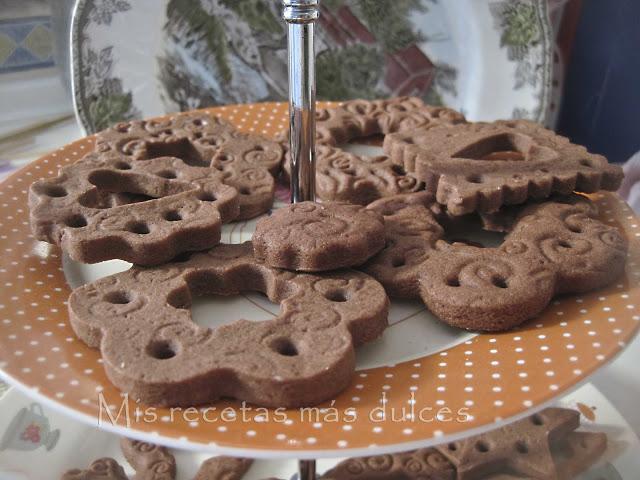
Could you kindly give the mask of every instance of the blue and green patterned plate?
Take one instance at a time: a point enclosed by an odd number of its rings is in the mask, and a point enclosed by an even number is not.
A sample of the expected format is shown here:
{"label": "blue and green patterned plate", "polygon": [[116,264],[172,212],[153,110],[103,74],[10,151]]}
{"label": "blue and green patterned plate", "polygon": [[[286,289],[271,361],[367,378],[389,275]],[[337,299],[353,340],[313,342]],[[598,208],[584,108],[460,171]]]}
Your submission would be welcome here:
{"label": "blue and green patterned plate", "polygon": [[[322,0],[320,21],[317,30],[317,86],[319,99],[337,100],[408,95],[420,96],[430,104],[441,104],[462,110],[470,119],[525,118],[548,122],[552,84],[554,43],[545,0]],[[287,98],[286,27],[280,17],[281,1],[269,0],[77,0],[72,27],[73,88],[77,115],[86,132],[95,132],[117,121],[221,104],[249,103]]]}

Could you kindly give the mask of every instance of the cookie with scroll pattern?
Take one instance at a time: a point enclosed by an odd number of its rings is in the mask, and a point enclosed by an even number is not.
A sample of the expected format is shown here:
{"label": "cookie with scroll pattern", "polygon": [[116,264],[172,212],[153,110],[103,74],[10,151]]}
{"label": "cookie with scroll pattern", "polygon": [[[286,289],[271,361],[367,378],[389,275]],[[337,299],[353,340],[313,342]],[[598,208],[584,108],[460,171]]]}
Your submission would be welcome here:
{"label": "cookie with scroll pattern", "polygon": [[[197,253],[185,261],[166,264],[155,268],[134,268],[77,288],[68,299],[71,324],[77,336],[89,346],[100,350],[108,378],[121,390],[149,405],[180,406],[209,403],[223,397],[230,397],[264,406],[289,407],[314,404],[332,398],[349,384],[355,368],[355,347],[379,337],[386,327],[389,302],[382,286],[372,278],[360,272],[348,270],[317,275],[295,273],[271,268],[255,260],[251,242],[237,245],[220,245],[205,253]],[[260,291],[282,307],[276,318],[260,322],[241,320],[212,329],[197,325],[191,318],[190,307],[193,298],[200,295],[235,295],[244,291]]]}
{"label": "cookie with scroll pattern", "polygon": [[611,283],[624,272],[628,241],[617,229],[598,220],[595,206],[587,198],[577,195],[566,199],[525,206],[517,215],[501,245],[489,248],[446,242],[442,212],[429,194],[422,192],[380,200],[367,207],[385,215],[387,246],[361,268],[378,279],[392,296],[411,298],[420,297],[435,315],[450,325],[471,330],[490,331],[508,330],[539,314],[556,294],[584,292],[601,288]]}
{"label": "cookie with scroll pattern", "polygon": [[175,480],[176,476],[176,463],[175,458],[166,447],[150,443],[123,437],[120,442],[121,450],[127,461],[136,472],[132,480]]}
{"label": "cookie with scroll pattern", "polygon": [[496,212],[502,205],[522,204],[531,199],[540,200],[555,194],[570,194],[575,191],[589,193],[601,190],[618,190],[624,173],[620,167],[608,163],[605,157],[587,151],[585,147],[571,143],[568,139],[533,122],[522,120],[510,120],[491,123],[465,123],[446,128],[418,129],[386,135],[384,142],[384,150],[396,164],[425,184],[427,190],[436,192],[436,200],[446,206],[451,215],[461,215],[473,212]]}
{"label": "cookie with scroll pattern", "polygon": [[262,218],[257,224],[252,240],[255,258],[272,267],[300,271],[325,271],[361,265],[384,247],[384,236],[385,228],[382,216],[373,211],[357,205],[341,204],[333,202],[320,203],[308,202],[301,202],[275,210],[270,216]]}
{"label": "cookie with scroll pattern", "polygon": [[146,161],[134,161],[122,155],[109,152],[102,154],[91,153],[75,163],[62,168],[57,177],[37,181],[31,185],[29,192],[30,222],[34,237],[60,246],[72,259],[85,263],[95,263],[111,259],[120,259],[142,265],[153,265],[168,261],[180,253],[211,248],[219,242],[222,223],[236,219],[239,213],[239,195],[236,189],[224,183],[222,175],[217,169],[189,166],[177,157],[161,157]]}
{"label": "cookie with scroll pattern", "polygon": [[[451,109],[425,105],[420,99],[413,97],[398,97],[384,100],[353,100],[342,103],[339,107],[320,109],[316,112],[316,162],[317,194],[320,199],[365,205],[379,198],[422,190],[424,184],[405,172],[384,155],[378,156],[355,155],[339,147],[360,138],[412,130],[416,128],[428,129],[435,126],[454,125],[465,121],[461,114]],[[288,135],[284,134],[281,138],[284,148],[288,151]],[[288,153],[285,160],[285,173],[290,170]]]}
{"label": "cookie with scroll pattern", "polygon": [[194,112],[161,119],[144,120],[119,123],[97,134],[95,148],[96,152],[103,153],[115,151],[136,161],[143,161],[165,156],[181,158],[187,165],[218,169],[221,173],[224,183],[237,189],[240,195],[240,212],[237,220],[243,220],[255,217],[268,211],[272,207],[275,188],[275,179],[280,170],[283,156],[283,150],[279,143],[254,134],[243,133],[236,130],[233,125],[218,117],[202,112]]}

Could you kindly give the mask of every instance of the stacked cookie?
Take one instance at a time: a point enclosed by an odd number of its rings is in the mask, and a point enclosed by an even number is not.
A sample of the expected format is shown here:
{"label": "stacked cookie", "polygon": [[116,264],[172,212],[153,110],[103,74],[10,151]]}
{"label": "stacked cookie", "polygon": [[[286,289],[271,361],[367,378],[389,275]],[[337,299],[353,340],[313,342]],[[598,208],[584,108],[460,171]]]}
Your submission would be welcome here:
{"label": "stacked cookie", "polygon": [[35,238],[59,245],[76,261],[91,263],[118,258],[140,265],[156,265],[169,261],[180,253],[208,249],[219,243],[221,223],[251,218],[267,212],[273,204],[276,176],[280,169],[283,152],[278,143],[255,135],[244,134],[222,119],[201,112],[159,121],[136,121],[118,124],[96,135],[95,151],[75,163],[61,169],[57,177],[36,181],[29,190],[30,223]]}
{"label": "stacked cookie", "polygon": [[[624,270],[627,242],[617,229],[598,220],[596,207],[587,197],[575,194],[618,189],[623,171],[603,158],[539,125],[526,121],[499,121],[491,123],[470,123],[454,111],[425,106],[419,99],[399,98],[381,101],[350,101],[335,109],[318,111],[318,190],[321,200],[337,200],[362,205],[385,216],[385,248],[360,268],[381,282],[391,298],[420,298],[437,317],[455,327],[483,331],[506,331],[539,314],[556,294],[578,293],[600,288],[614,281]],[[486,230],[499,230],[508,233],[500,245],[488,249],[472,242],[448,241],[454,228],[465,233],[465,223],[473,222],[479,216]],[[385,156],[367,157],[347,153],[339,145],[374,134],[382,134]]]}

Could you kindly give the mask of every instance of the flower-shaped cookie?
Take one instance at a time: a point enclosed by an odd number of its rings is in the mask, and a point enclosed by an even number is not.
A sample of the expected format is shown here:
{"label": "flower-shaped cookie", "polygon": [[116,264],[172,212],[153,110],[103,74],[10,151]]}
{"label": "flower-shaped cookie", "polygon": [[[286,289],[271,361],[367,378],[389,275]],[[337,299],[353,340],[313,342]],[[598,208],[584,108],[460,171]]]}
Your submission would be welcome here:
{"label": "flower-shaped cookie", "polygon": [[[298,274],[269,267],[254,260],[251,242],[238,245],[220,245],[205,253],[196,253],[188,260],[150,268],[137,267],[77,288],[69,298],[70,322],[77,336],[89,346],[100,349],[107,375],[118,388],[148,405],[181,406],[209,403],[221,397],[231,397],[265,406],[290,407],[315,404],[333,397],[349,384],[355,367],[355,347],[379,337],[386,327],[389,302],[382,285],[363,273],[349,270],[318,275]],[[189,309],[193,297],[201,295],[234,295],[244,291],[261,291],[273,302],[281,304],[281,314],[275,318],[260,322],[241,320],[212,329],[200,326],[193,322]]]}

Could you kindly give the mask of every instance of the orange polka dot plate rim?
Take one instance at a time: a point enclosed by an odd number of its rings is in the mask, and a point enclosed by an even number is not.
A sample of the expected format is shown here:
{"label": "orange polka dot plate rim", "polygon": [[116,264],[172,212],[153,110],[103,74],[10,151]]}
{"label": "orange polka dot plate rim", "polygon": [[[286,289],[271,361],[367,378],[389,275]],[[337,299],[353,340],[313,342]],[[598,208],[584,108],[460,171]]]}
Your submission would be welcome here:
{"label": "orange polka dot plate rim", "polygon": [[[524,416],[574,389],[623,350],[640,328],[640,221],[620,198],[610,192],[592,195],[604,222],[618,226],[627,236],[630,246],[625,275],[607,288],[587,294],[559,297],[537,318],[508,333],[475,335],[443,327],[418,304],[394,302],[388,332],[374,345],[364,347],[358,355],[358,369],[349,388],[333,400],[308,409],[266,409],[227,400],[195,409],[150,408],[125,397],[106,378],[98,351],[77,340],[68,322],[66,302],[72,285],[127,266],[106,262],[100,271],[71,262],[58,248],[33,240],[28,223],[27,191],[31,181],[56,175],[58,168],[80,158],[93,147],[94,137],[87,137],[57,150],[15,173],[0,185],[0,376],[32,396],[74,417],[107,430],[175,447],[254,457],[329,457],[397,451],[448,441],[491,428]],[[287,127],[287,104],[269,103],[211,108],[243,130],[272,136]],[[216,313],[229,320],[273,315],[278,308],[258,296],[244,295],[218,303]],[[222,241],[237,242],[249,238],[256,221],[225,225]]]}

